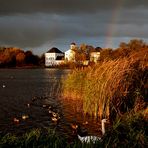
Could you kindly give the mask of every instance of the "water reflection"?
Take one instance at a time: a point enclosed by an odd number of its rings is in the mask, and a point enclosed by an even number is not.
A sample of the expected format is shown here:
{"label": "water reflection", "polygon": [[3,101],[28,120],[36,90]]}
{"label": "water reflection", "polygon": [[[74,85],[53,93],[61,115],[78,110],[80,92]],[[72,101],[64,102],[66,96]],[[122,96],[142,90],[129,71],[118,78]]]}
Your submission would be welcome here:
{"label": "water reflection", "polygon": [[[57,93],[56,91],[58,87],[61,76],[65,75],[70,71],[66,70],[46,69],[0,69],[0,131],[5,132],[3,133],[10,132],[23,132],[33,127],[39,127],[43,128],[50,125],[51,123],[48,116],[48,111],[45,110],[42,106],[42,104],[50,104],[53,106],[58,107],[59,105],[58,101],[56,97]],[[29,115],[29,118],[27,120],[23,121],[21,119],[22,115],[25,115]],[[19,119],[19,124],[15,124],[14,122],[14,118]]]}
{"label": "water reflection", "polygon": [[[61,134],[71,134],[70,123],[76,122],[89,129],[89,132],[98,132],[98,128],[100,123],[98,124],[90,118],[83,118],[82,113],[75,111],[71,102],[64,101],[59,98],[60,87],[61,87],[60,81],[61,77],[65,77],[70,71],[69,70],[49,69],[0,69],[0,133],[15,133],[20,134],[24,132],[33,128],[40,128],[45,129],[49,127],[54,128]],[[58,114],[57,121],[54,121],[52,113]],[[88,124],[82,124],[86,122]]]}

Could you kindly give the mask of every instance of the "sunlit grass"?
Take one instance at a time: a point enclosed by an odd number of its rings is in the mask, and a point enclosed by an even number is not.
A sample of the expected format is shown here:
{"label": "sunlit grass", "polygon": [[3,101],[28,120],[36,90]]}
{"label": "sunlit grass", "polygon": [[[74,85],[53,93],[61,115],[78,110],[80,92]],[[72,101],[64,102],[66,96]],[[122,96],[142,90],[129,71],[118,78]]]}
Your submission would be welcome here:
{"label": "sunlit grass", "polygon": [[[99,63],[92,67],[89,67],[85,69],[76,69],[70,74],[68,76],[66,80],[63,80],[63,95],[64,99],[71,100],[79,100],[76,102],[82,102],[83,106],[83,111],[85,114],[89,114],[95,117],[99,118],[111,116],[112,117],[117,115],[121,115],[134,107],[135,101],[139,98],[145,99],[144,87],[146,84],[148,72],[147,74],[147,70],[148,63],[147,65],[148,54],[146,50],[140,50],[142,51],[132,53],[129,57],[126,57],[115,60],[106,61],[102,63]],[[76,106],[80,104],[78,103]]]}

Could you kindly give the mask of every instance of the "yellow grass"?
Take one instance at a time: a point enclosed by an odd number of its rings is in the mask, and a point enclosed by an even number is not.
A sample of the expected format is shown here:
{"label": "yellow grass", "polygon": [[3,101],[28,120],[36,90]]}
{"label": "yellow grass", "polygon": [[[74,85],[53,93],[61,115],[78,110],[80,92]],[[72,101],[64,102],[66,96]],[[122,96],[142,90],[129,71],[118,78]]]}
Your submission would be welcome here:
{"label": "yellow grass", "polygon": [[63,80],[63,94],[64,98],[71,100],[80,100],[83,104],[83,109],[84,113],[87,113],[96,117],[101,117],[99,118],[110,116],[108,115],[115,116],[113,114],[120,115],[127,111],[128,109],[132,109],[135,101],[139,97],[144,97],[144,93],[143,89],[147,82],[148,68],[148,52],[144,49],[138,52],[134,52],[128,57],[126,57],[115,60],[106,61],[102,63],[99,63],[93,67],[89,67],[85,69],[78,70],[78,69],[74,70],[71,74],[69,74],[66,80]]}

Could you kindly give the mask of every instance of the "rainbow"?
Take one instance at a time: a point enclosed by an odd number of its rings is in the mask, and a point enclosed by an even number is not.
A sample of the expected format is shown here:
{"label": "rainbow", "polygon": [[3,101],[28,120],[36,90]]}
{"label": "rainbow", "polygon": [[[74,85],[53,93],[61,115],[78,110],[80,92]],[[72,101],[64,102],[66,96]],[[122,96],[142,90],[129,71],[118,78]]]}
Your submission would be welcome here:
{"label": "rainbow", "polygon": [[115,7],[113,8],[113,12],[111,16],[111,18],[109,22],[109,24],[107,28],[106,38],[105,43],[105,48],[113,47],[113,38],[116,33],[116,27],[117,29],[116,23],[117,23],[122,11],[122,8],[124,4],[125,0],[116,0]]}

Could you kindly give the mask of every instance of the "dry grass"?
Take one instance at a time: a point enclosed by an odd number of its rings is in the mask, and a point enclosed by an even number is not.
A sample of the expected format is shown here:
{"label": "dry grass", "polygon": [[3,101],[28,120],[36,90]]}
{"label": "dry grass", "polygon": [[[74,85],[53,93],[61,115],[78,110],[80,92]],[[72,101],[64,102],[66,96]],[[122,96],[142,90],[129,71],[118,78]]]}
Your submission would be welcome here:
{"label": "dry grass", "polygon": [[141,48],[141,51],[131,53],[129,57],[126,57],[115,60],[105,61],[103,63],[99,63],[93,67],[89,67],[85,69],[78,70],[78,69],[74,70],[70,75],[68,75],[67,79],[63,81],[63,94],[64,98],[68,98],[70,100],[80,100],[83,104],[83,111],[96,117],[100,117],[100,118],[108,116],[114,117],[117,115],[121,115],[134,107],[136,99],[140,97],[144,100],[147,93],[145,87],[147,82],[148,70],[148,55],[147,50]]}

